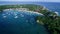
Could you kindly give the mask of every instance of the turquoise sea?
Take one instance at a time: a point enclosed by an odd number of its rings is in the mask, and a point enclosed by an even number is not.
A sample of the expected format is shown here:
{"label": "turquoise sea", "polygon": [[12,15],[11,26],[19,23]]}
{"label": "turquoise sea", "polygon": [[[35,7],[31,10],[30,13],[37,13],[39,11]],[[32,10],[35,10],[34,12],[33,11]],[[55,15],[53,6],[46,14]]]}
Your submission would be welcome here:
{"label": "turquoise sea", "polygon": [[42,15],[34,13],[32,13],[24,11],[12,10],[6,10],[8,11],[4,11],[1,13],[0,11],[0,34],[48,34],[49,32],[48,31],[43,25],[37,24],[36,19],[37,15],[38,16],[44,17]]}

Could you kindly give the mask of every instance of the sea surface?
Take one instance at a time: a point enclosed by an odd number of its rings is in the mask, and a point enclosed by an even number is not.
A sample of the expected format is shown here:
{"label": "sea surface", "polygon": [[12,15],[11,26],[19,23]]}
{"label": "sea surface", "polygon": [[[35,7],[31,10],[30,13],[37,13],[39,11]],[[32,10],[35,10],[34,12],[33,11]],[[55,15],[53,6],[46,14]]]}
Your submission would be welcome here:
{"label": "sea surface", "polygon": [[[49,34],[49,33],[45,27],[43,25],[37,24],[36,20],[36,16],[42,16],[37,14],[24,11],[10,10],[6,10],[8,11],[4,11],[1,13],[0,11],[0,34]],[[57,11],[60,15],[60,3],[56,3],[46,2],[8,2],[10,1],[6,2],[7,1],[3,2],[0,2],[0,5],[11,5],[15,4],[13,5],[18,4],[33,4],[45,6],[45,7],[54,12],[55,11]]]}
{"label": "sea surface", "polygon": [[49,33],[47,29],[42,25],[41,25],[36,22],[36,18],[37,16],[41,16],[44,17],[42,15],[35,13],[31,12],[33,13],[24,11],[12,10],[8,10],[6,11],[0,12],[0,34],[48,34]]}

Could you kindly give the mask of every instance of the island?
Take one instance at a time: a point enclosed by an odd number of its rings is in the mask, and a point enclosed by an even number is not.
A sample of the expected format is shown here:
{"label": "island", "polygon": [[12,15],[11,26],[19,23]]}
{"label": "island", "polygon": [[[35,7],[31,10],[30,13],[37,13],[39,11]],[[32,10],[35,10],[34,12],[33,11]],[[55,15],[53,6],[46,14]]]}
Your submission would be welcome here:
{"label": "island", "polygon": [[13,10],[11,9],[17,10],[26,11],[30,11],[37,12],[43,14],[43,18],[42,16],[38,16],[36,17],[37,21],[36,19],[37,24],[45,25],[43,26],[52,34],[59,34],[60,32],[60,16],[59,16],[54,12],[49,10],[45,7],[40,5],[26,4],[21,4],[23,5],[0,5],[0,12],[3,12],[3,10]]}

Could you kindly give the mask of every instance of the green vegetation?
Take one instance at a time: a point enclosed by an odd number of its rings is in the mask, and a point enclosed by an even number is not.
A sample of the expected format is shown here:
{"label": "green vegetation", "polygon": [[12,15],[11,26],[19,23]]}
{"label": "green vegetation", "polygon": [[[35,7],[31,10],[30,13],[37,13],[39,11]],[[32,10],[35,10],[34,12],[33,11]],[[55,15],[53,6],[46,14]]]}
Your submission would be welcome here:
{"label": "green vegetation", "polygon": [[4,9],[15,8],[27,8],[31,11],[35,11],[43,14],[45,16],[41,17],[43,16],[39,16],[35,17],[38,19],[36,20],[39,20],[38,24],[41,24],[45,26],[51,33],[52,34],[59,34],[60,32],[60,16],[56,16],[58,15],[52,11],[47,10],[45,7],[45,10],[43,6],[42,6],[30,4],[25,4],[27,5],[4,5],[0,6],[0,11],[3,11]]}
{"label": "green vegetation", "polygon": [[42,6],[30,4],[26,4],[24,5],[1,5],[0,7],[0,11],[5,10],[3,9],[15,8],[27,8],[31,11],[33,11],[41,7]]}
{"label": "green vegetation", "polygon": [[[41,13],[45,15],[43,17],[37,16],[37,20],[39,20],[38,24],[39,23],[40,25],[42,21],[43,24],[41,25],[43,25],[49,30],[51,34],[59,34],[60,32],[60,16],[57,16],[57,14],[48,10],[41,10],[40,14]],[[50,15],[51,15],[51,16],[50,17]]]}

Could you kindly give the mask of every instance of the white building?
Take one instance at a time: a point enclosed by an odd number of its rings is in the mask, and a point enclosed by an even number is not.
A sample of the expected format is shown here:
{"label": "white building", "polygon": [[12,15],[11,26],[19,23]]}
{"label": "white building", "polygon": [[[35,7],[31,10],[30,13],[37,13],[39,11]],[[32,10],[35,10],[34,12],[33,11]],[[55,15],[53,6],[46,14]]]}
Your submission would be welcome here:
{"label": "white building", "polygon": [[27,8],[16,8],[16,10],[25,11],[29,11],[29,9]]}

